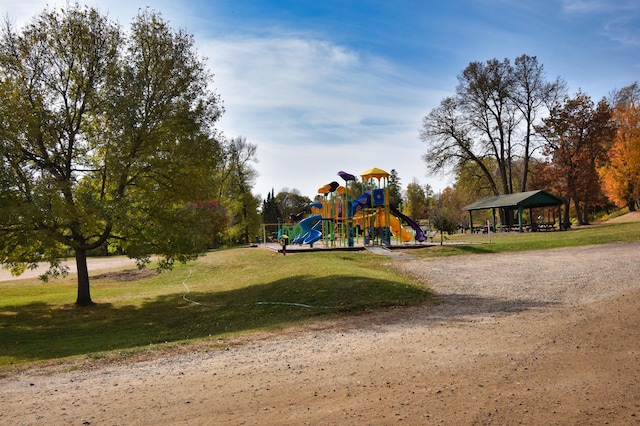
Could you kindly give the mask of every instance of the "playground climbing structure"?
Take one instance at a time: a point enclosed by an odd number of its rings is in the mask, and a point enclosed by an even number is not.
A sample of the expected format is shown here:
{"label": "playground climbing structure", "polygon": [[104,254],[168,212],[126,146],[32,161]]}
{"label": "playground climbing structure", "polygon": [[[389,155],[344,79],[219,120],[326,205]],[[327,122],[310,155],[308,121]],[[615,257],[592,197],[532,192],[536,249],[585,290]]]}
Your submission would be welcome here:
{"label": "playground climbing structure", "polygon": [[[335,181],[320,187],[314,201],[311,205],[311,215],[291,224],[279,224],[277,239],[280,240],[285,234],[291,244],[307,244],[312,245],[320,240],[324,247],[352,247],[357,244],[370,245],[390,245],[393,237],[400,243],[405,243],[415,238],[417,242],[425,241],[426,237],[419,224],[403,214],[394,206],[389,205],[389,189],[388,185],[389,173],[379,168],[371,168],[361,174],[363,194],[354,200],[349,200],[348,183],[356,180],[355,176],[342,171],[337,173],[345,182],[344,186]],[[413,232],[407,230],[403,225],[403,221],[412,228]]]}

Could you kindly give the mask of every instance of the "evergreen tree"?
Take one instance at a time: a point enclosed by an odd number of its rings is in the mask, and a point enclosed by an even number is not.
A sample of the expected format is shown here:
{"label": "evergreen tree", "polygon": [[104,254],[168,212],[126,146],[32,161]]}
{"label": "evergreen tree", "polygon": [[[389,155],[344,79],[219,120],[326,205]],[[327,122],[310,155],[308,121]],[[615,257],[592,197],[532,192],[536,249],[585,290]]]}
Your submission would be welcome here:
{"label": "evergreen tree", "polygon": [[390,173],[388,182],[389,198],[389,204],[396,208],[401,205],[402,201],[402,190],[400,182],[400,178],[396,170],[392,169]]}
{"label": "evergreen tree", "polygon": [[278,222],[280,215],[274,193],[273,188],[270,193],[267,194],[266,200],[263,200],[262,209],[262,220],[264,224],[274,224]]}

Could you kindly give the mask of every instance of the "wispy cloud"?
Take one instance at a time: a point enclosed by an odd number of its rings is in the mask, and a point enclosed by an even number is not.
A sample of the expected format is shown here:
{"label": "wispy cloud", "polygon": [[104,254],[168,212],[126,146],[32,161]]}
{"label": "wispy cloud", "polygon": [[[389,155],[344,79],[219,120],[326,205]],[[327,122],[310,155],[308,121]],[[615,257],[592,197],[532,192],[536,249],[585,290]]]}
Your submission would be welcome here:
{"label": "wispy cloud", "polygon": [[640,45],[640,34],[638,34],[638,28],[640,28],[640,3],[636,0],[563,0],[563,9],[567,14],[580,16],[581,18],[587,16],[597,18],[595,25],[599,26],[599,33],[620,46],[630,46],[632,47]]}
{"label": "wispy cloud", "polygon": [[602,11],[623,10],[627,10],[637,8],[637,2],[634,0],[563,0],[562,2],[564,11],[570,13],[590,13]]}
{"label": "wispy cloud", "polygon": [[313,135],[314,129],[321,133],[335,132],[333,139],[323,141],[327,143],[337,143],[355,129],[362,131],[369,128],[379,131],[382,124],[390,126],[406,123],[408,111],[423,101],[417,89],[421,85],[407,78],[408,73],[404,73],[380,58],[370,57],[330,42],[297,38],[275,38],[248,39],[244,38],[212,40],[203,47],[205,55],[210,59],[211,69],[216,73],[216,84],[226,102],[227,109],[241,111],[244,116],[234,118],[244,121],[243,125],[256,125],[282,132],[283,127],[310,129],[307,138],[323,138],[321,134]]}
{"label": "wispy cloud", "polygon": [[604,25],[603,32],[604,35],[613,41],[625,46],[640,46],[640,34],[639,30],[640,26],[640,12],[634,15],[627,15],[616,18],[609,21]]}
{"label": "wispy cloud", "polygon": [[[400,169],[398,156],[405,157],[404,149],[418,154],[422,148],[417,138],[421,117],[431,105],[437,104],[443,94],[428,88],[423,74],[419,76],[379,57],[369,55],[326,41],[295,36],[290,38],[277,36],[269,38],[232,38],[212,40],[201,46],[215,75],[215,84],[224,100],[227,111],[221,122],[222,129],[230,136],[241,134],[258,146],[260,161],[257,167],[260,174],[273,179],[256,189],[264,195],[270,188],[293,187],[309,192],[324,184],[326,179],[336,179],[333,175],[327,176],[327,170],[346,168],[358,172],[371,167],[384,167],[383,162]],[[417,154],[408,162],[404,161],[404,174],[408,183],[413,176],[424,177],[423,165]],[[313,164],[328,162],[329,166],[317,171],[310,167],[309,158],[315,158]],[[280,174],[282,181],[273,178],[284,161],[287,165]]]}

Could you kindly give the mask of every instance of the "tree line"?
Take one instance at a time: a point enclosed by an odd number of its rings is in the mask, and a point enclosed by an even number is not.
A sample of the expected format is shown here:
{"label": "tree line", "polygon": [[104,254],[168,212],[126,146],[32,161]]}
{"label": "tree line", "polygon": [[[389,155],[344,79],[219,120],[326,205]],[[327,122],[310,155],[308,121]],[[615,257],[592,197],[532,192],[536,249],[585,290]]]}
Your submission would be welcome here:
{"label": "tree line", "polygon": [[459,76],[455,94],[446,98],[424,117],[419,137],[427,145],[427,152],[422,156],[430,174],[451,173],[455,174],[455,185],[448,189],[453,198],[467,204],[484,196],[501,195],[537,189],[549,190],[567,201],[565,217],[569,217],[570,209],[579,224],[589,224],[589,213],[595,208],[615,204],[633,211],[640,207],[640,115],[638,111],[640,92],[637,82],[613,92],[596,103],[582,91],[569,95],[564,81],[558,78],[548,82],[543,66],[534,56],[522,55],[513,61],[492,59],[485,62],[471,62]]}

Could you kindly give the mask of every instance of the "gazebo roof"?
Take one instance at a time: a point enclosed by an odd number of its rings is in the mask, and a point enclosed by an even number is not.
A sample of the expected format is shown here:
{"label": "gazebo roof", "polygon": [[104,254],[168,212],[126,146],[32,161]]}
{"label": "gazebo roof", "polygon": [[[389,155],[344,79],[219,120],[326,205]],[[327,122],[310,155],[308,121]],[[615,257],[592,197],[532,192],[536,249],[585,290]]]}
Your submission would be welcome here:
{"label": "gazebo roof", "polygon": [[480,210],[498,208],[531,208],[540,207],[559,206],[566,203],[565,201],[544,190],[535,190],[526,192],[497,196],[489,197],[463,207],[463,210],[468,211]]}

